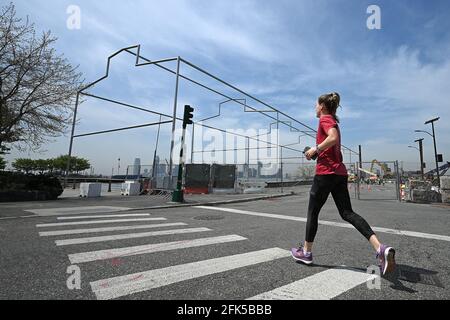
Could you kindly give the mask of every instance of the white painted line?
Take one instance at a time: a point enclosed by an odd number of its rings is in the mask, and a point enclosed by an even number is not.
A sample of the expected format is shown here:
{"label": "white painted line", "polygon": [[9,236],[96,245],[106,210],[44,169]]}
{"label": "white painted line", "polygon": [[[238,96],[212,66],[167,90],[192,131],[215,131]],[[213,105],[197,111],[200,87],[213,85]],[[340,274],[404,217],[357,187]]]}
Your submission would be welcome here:
{"label": "white painted line", "polygon": [[150,244],[145,245],[113,249],[109,249],[96,251],[73,254],[69,254],[69,259],[73,265],[80,263],[124,257],[136,255],[153,253],[180,249],[204,246],[245,240],[248,239],[237,235],[228,235],[226,236],[222,236],[189,240],[170,242],[166,243]]}
{"label": "white painted line", "polygon": [[[256,212],[226,208],[206,206],[197,206],[193,208],[199,208],[209,210],[221,211],[241,214],[257,216],[280,219],[298,221],[302,222],[306,222],[308,220],[306,218],[275,214]],[[378,232],[406,236],[422,238],[437,240],[446,241],[450,242],[450,236],[441,235],[425,233],[418,232],[412,231],[408,231],[393,229],[378,227],[372,227],[373,231]],[[346,228],[355,229],[351,224],[320,220],[319,221],[319,225],[325,225]]]}
{"label": "white painted line", "polygon": [[4,217],[0,218],[0,220],[8,220],[15,219],[24,218],[39,217],[35,215],[30,215],[28,216],[20,216],[8,217]]}
{"label": "white painted line", "polygon": [[398,235],[408,236],[422,238],[438,240],[445,241],[449,241],[450,243],[450,236],[448,236],[433,234],[423,233],[411,231],[407,231],[392,229],[378,227],[374,227],[373,230],[375,231],[393,234]]}
{"label": "white painted line", "polygon": [[125,219],[103,220],[86,221],[74,222],[55,223],[43,224],[39,224],[35,226],[37,227],[52,227],[59,226],[80,225],[92,224],[113,223],[129,222],[148,221],[159,221],[168,220],[165,218],[138,218],[134,219]]}
{"label": "white painted line", "polygon": [[193,208],[199,208],[208,210],[221,211],[233,213],[243,214],[247,215],[260,216],[264,217],[281,219],[299,221],[304,222],[308,219],[304,218],[291,216],[275,214],[264,213],[233,209],[229,208],[218,207],[206,206],[196,206]]}
{"label": "white painted line", "polygon": [[236,269],[290,256],[290,252],[279,248],[273,248],[264,250],[201,261],[163,268],[101,280],[90,283],[92,289],[97,298],[103,300],[121,297],[135,293],[141,292],[179,282]]}
{"label": "white painted line", "polygon": [[88,206],[84,207],[72,207],[64,208],[66,207],[58,208],[32,209],[23,211],[31,212],[40,216],[47,216],[64,215],[85,214],[89,214],[107,212],[113,212],[131,210],[132,208],[121,207],[107,206]]}
{"label": "white painted line", "polygon": [[377,278],[377,275],[365,273],[364,272],[343,267],[332,269],[330,269],[292,283],[258,295],[247,299],[248,300],[329,300],[357,286]]}
{"label": "white painted line", "polygon": [[179,226],[188,225],[185,223],[166,223],[164,224],[159,224],[141,225],[123,226],[113,227],[97,228],[81,229],[63,230],[43,232],[39,232],[39,236],[52,236],[69,235],[73,234],[94,233],[102,232],[119,231],[141,229],[155,228],[166,227]]}
{"label": "white painted line", "polygon": [[150,216],[149,212],[144,214],[124,214],[106,215],[86,216],[79,216],[73,217],[75,216],[65,217],[57,217],[57,220],[67,220],[86,219],[105,218],[124,217],[131,217],[146,216]]}
{"label": "white painted line", "polygon": [[71,239],[57,240],[55,242],[57,246],[69,245],[90,243],[108,241],[139,238],[146,237],[165,235],[181,234],[190,233],[211,231],[213,230],[206,228],[191,228],[189,229],[180,229],[157,231],[152,232],[138,233],[124,234],[103,236],[82,238]]}

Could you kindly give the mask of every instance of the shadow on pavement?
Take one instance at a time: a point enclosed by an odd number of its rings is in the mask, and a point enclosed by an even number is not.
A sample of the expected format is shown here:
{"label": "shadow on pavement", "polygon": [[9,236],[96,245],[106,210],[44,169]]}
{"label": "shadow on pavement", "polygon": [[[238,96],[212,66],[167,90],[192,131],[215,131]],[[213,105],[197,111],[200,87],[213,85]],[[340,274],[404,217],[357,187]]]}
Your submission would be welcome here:
{"label": "shadow on pavement", "polygon": [[411,293],[416,293],[417,291],[412,289],[405,286],[402,282],[403,281],[416,284],[423,284],[441,288],[445,288],[437,276],[438,272],[420,268],[410,267],[412,266],[398,264],[396,270],[392,274],[386,275],[382,278],[392,283],[391,288],[396,290],[405,291]]}
{"label": "shadow on pavement", "polygon": [[309,265],[307,265],[299,261],[294,261],[298,264],[311,268],[316,268],[335,269],[341,269],[355,271],[360,271],[364,273],[366,273],[367,270],[363,268],[357,267],[346,266],[340,265],[331,265],[319,264],[313,263]]}
{"label": "shadow on pavement", "polygon": [[[406,265],[397,264],[397,266],[394,272],[390,274],[381,277],[385,280],[390,281],[392,289],[406,292],[411,293],[417,293],[418,291],[410,288],[404,285],[402,281],[417,284],[421,284],[428,285],[441,288],[445,288],[438,277],[438,272],[420,268],[417,268]],[[311,264],[306,267],[313,268],[338,269],[345,269],[355,271],[360,271],[366,274],[367,269],[362,268],[358,267],[354,267],[338,265],[334,265],[316,264]],[[305,266],[302,262],[296,260],[296,263]]]}

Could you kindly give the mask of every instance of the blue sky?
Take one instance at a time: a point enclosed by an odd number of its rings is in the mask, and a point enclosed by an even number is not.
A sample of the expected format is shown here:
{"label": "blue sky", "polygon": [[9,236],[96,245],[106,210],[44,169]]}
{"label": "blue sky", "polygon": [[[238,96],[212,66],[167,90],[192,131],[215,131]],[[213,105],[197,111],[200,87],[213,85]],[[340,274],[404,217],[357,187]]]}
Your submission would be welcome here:
{"label": "blue sky", "polygon": [[[14,2],[19,16],[29,16],[39,30],[50,30],[59,38],[56,48],[83,72],[88,83],[104,75],[106,57],[122,47],[141,44],[141,54],[151,59],[181,56],[310,126],[317,128],[313,105],[320,94],[337,90],[341,95],[341,125],[343,144],[355,150],[359,144],[363,147],[364,160],[397,160],[418,165],[418,151],[407,147],[417,138],[424,137],[425,160],[430,169],[434,160],[431,136],[413,133],[414,129],[431,130],[424,122],[439,115],[442,119],[435,124],[439,151],[448,162],[450,153],[450,98],[450,36],[450,1],[350,1],[346,0],[326,1],[180,1],[62,1],[26,0]],[[112,63],[110,79],[89,91],[170,114],[173,106],[174,77],[153,68],[134,68],[132,56],[120,55]],[[150,164],[155,146],[156,127],[75,140],[74,154],[90,159],[96,172],[109,174],[113,166],[117,167],[117,158],[121,158],[122,168],[139,156],[144,164]],[[134,125],[157,121],[156,117],[88,99],[80,107],[80,122],[77,133]],[[214,115],[222,99],[184,82],[180,83],[179,112],[185,103],[196,107],[195,120]],[[240,107],[230,105],[228,115],[214,120],[210,124],[226,129],[268,128],[270,120],[255,114],[243,113]],[[20,153],[15,151],[6,158],[10,161],[18,156],[45,158],[68,153],[68,139],[66,135],[43,147],[42,153]],[[381,30],[369,30],[366,25],[367,7],[373,3],[381,8]],[[69,30],[65,24],[69,16],[66,12],[68,5],[77,5],[81,10],[81,30]],[[238,98],[242,97],[183,65],[182,73]],[[167,158],[170,141],[170,125],[162,127],[162,138],[158,153],[162,159]],[[283,128],[281,144],[295,143],[299,136]],[[302,138],[300,147],[315,144],[312,140]]]}

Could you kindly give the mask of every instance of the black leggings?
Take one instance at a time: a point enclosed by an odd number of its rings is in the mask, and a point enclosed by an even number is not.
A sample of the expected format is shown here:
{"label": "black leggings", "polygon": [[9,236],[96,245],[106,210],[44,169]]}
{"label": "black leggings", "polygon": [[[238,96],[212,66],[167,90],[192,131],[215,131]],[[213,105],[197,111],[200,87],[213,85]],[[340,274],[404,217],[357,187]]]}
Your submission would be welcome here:
{"label": "black leggings", "polygon": [[330,175],[316,175],[310,192],[310,196],[306,228],[306,242],[314,242],[318,227],[318,218],[320,210],[327,200],[330,191],[332,195],[341,217],[346,221],[353,225],[362,235],[368,239],[375,234],[367,222],[352,210],[347,184],[348,180],[348,176]]}

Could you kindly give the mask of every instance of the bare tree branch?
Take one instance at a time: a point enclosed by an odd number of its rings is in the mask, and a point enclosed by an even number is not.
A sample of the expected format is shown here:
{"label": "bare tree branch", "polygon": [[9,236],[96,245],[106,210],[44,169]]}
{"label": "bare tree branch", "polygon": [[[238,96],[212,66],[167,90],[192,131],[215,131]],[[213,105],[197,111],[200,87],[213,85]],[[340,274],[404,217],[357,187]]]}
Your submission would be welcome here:
{"label": "bare tree branch", "polygon": [[24,145],[35,151],[51,137],[56,137],[65,133],[70,123],[72,112],[72,107],[77,93],[83,86],[82,76],[77,67],[72,66],[63,55],[58,55],[52,46],[57,40],[49,31],[45,32],[40,36],[36,36],[35,26],[29,22],[28,18],[24,21],[16,16],[15,6],[11,3],[0,9],[0,154],[10,149],[9,146],[13,146],[21,150]]}

